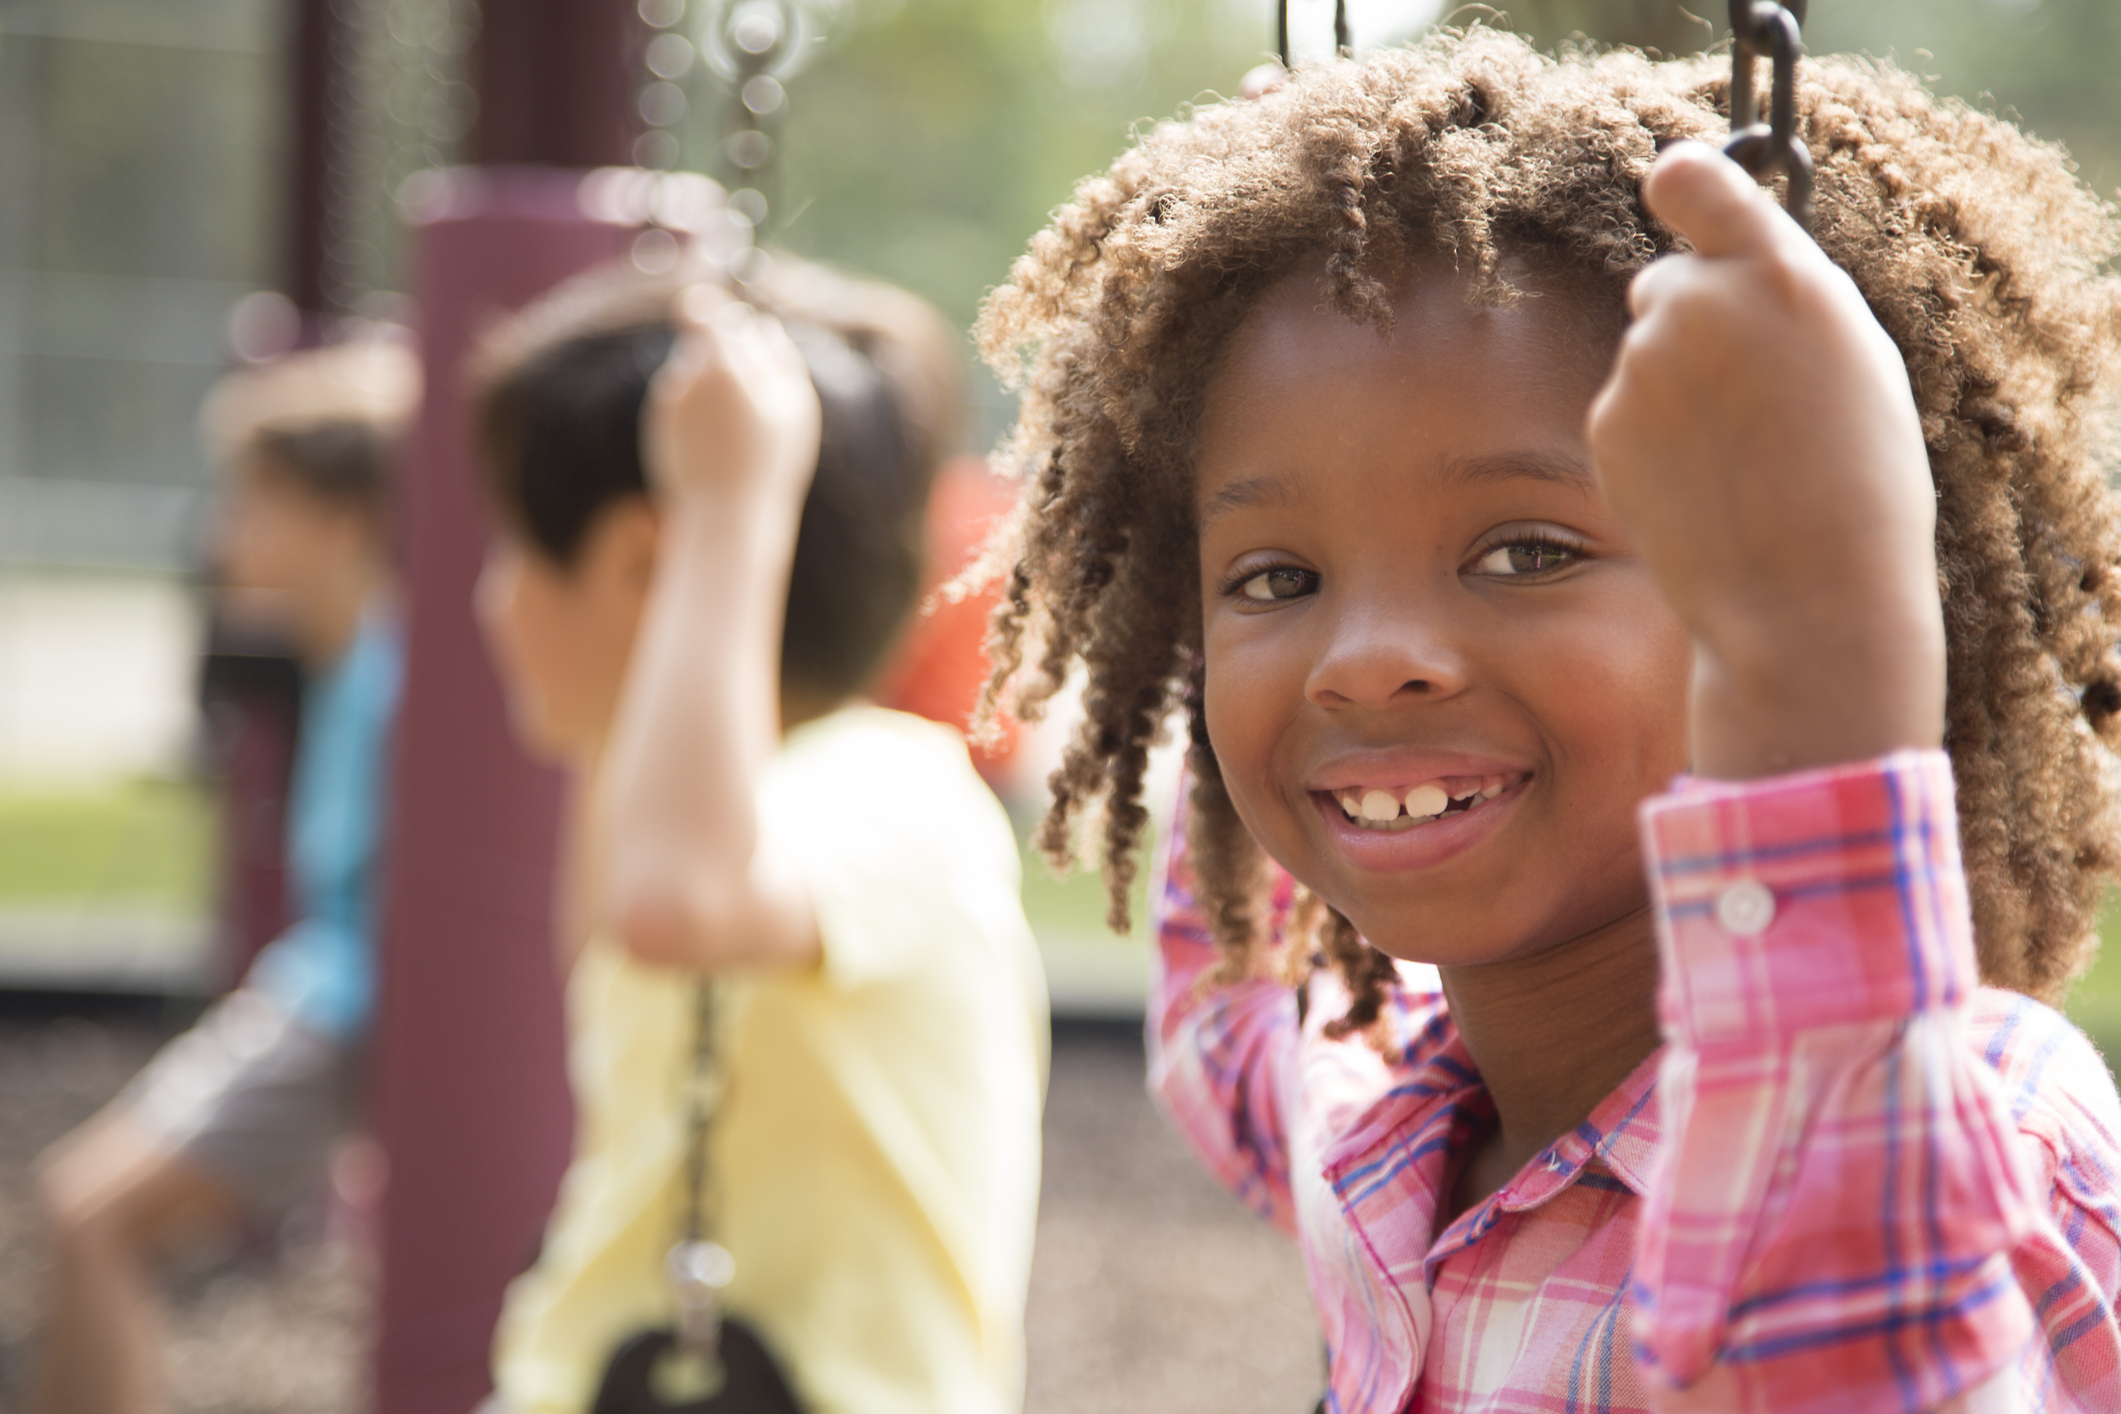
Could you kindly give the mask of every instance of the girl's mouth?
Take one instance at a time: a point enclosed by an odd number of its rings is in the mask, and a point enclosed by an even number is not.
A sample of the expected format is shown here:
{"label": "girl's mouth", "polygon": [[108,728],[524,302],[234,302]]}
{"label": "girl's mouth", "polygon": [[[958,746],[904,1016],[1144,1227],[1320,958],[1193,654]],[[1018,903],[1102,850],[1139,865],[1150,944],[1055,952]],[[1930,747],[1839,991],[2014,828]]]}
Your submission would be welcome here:
{"label": "girl's mouth", "polygon": [[1437,778],[1408,787],[1351,786],[1320,794],[1330,797],[1346,820],[1362,832],[1384,834],[1412,831],[1443,818],[1475,812],[1526,778],[1522,773]]}

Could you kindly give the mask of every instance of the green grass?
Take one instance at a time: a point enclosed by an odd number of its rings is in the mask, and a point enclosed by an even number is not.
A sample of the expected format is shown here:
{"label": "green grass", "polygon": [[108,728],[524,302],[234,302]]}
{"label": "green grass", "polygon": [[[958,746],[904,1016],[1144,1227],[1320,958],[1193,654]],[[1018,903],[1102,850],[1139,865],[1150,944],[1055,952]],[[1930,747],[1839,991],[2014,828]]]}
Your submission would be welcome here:
{"label": "green grass", "polygon": [[2121,905],[2110,906],[2100,925],[2101,943],[2099,958],[2092,970],[2078,982],[2072,1002],[2081,996],[2121,1001]]}
{"label": "green grass", "polygon": [[211,899],[216,826],[207,792],[191,785],[144,782],[92,794],[52,795],[0,792],[0,910],[90,902],[194,914],[205,911]]}
{"label": "green grass", "polygon": [[[196,916],[210,908],[217,829],[209,793],[196,785],[145,782],[88,795],[41,795],[0,791],[0,911],[92,903]],[[1023,900],[1029,921],[1042,935],[1102,940],[1112,937],[1105,925],[1106,902],[1102,878],[1092,869],[1057,877],[1025,839],[1023,843]],[[2103,946],[2098,964],[2073,990],[2067,1012],[2121,1069],[2121,903],[2116,903],[2102,925]],[[1147,854],[1133,893],[1134,937],[1146,940]]]}
{"label": "green grass", "polygon": [[[1058,876],[1029,840],[1027,833],[1020,830],[1019,841],[1022,855],[1023,903],[1027,919],[1040,934],[1094,935],[1100,939],[1113,937],[1105,922],[1107,906],[1104,881],[1096,870],[1081,866],[1066,876]],[[1150,852],[1145,852],[1132,891],[1133,937],[1146,940],[1147,898]]]}
{"label": "green grass", "polygon": [[[199,911],[211,900],[216,826],[209,792],[190,785],[143,783],[87,795],[43,795],[0,790],[0,909],[94,902]],[[1106,937],[1104,887],[1096,871],[1081,869],[1059,878],[1025,839],[1022,843],[1025,908],[1035,926],[1058,933]],[[1137,930],[1146,913],[1147,868],[1133,891]]]}
{"label": "green grass", "polygon": [[2101,925],[2101,950],[2093,969],[2077,983],[2069,998],[2066,1010],[2071,1019],[2087,1033],[2117,1073],[2121,1073],[2121,901],[2111,902]]}

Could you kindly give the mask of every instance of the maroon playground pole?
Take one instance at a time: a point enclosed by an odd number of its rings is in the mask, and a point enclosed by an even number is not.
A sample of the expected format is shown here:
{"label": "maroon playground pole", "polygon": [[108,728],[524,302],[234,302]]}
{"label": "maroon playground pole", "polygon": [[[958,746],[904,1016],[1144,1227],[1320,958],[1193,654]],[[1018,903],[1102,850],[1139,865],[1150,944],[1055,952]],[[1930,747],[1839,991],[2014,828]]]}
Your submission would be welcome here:
{"label": "maroon playground pole", "polygon": [[305,343],[319,339],[329,316],[348,312],[337,306],[331,276],[334,253],[342,234],[332,219],[331,193],[336,179],[342,179],[334,116],[348,106],[348,79],[342,53],[347,44],[345,21],[332,0],[294,0],[289,18],[285,97],[289,139],[284,235],[286,293],[302,317]]}
{"label": "maroon playground pole", "polygon": [[464,360],[485,326],[579,270],[627,251],[635,226],[583,197],[586,169],[628,160],[634,0],[485,0],[476,72],[481,106],[468,168],[425,175],[408,188],[426,393],[401,480],[407,596],[407,673],[393,769],[380,1005],[372,1070],[377,1130],[390,1162],[381,1216],[382,1289],[373,1406],[386,1414],[467,1414],[488,1393],[489,1345],[504,1286],[531,1261],[568,1155],[572,1130],[550,912],[561,782],[520,754],[509,733],[501,693],[473,621],[472,595],[488,533],[462,391]]}

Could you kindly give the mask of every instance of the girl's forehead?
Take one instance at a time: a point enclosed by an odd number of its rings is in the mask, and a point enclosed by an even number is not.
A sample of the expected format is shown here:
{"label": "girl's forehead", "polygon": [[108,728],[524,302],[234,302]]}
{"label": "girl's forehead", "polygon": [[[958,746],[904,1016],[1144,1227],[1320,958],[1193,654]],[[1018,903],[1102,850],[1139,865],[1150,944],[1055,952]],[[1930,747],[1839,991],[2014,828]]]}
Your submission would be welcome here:
{"label": "girl's forehead", "polygon": [[1271,282],[1235,327],[1218,361],[1206,396],[1210,410],[1233,395],[1248,398],[1316,380],[1324,372],[1373,377],[1386,365],[1396,365],[1404,377],[1432,376],[1441,364],[1477,360],[1514,377],[1534,377],[1571,397],[1601,381],[1626,320],[1618,297],[1587,280],[1562,277],[1519,259],[1499,270],[1503,284],[1475,282],[1441,257],[1414,258],[1377,274],[1392,311],[1389,329],[1343,312],[1330,302],[1323,256],[1294,267]]}

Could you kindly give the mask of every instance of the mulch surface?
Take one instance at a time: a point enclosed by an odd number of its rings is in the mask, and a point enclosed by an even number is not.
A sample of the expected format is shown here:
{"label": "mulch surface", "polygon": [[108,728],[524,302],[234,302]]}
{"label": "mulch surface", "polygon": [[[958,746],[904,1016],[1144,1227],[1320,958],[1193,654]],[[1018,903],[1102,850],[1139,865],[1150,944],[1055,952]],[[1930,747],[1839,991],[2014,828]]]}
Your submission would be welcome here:
{"label": "mulch surface", "polygon": [[[1045,1175],[1028,1325],[1030,1414],[1305,1414],[1317,1400],[1322,1376],[1317,1331],[1295,1250],[1205,1179],[1143,1093],[1141,1047],[1133,1027],[1063,1026],[1057,1035],[1047,1115]],[[279,1241],[187,1255],[171,1272],[173,1414],[352,1414],[365,1408],[365,1361],[373,1271],[356,1245],[299,1225]],[[42,1255],[30,1170],[36,1154],[113,1095],[178,1020],[151,1007],[91,1007],[64,1014],[16,1003],[0,1006],[0,1410],[27,1409],[29,1341],[36,1321]]]}

